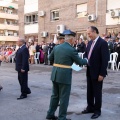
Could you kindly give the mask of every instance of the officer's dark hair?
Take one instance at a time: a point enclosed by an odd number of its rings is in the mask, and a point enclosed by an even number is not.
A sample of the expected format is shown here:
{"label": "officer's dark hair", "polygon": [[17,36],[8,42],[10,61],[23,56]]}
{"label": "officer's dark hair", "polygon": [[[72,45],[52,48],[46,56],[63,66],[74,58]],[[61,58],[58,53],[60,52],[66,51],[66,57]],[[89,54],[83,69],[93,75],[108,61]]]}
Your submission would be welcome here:
{"label": "officer's dark hair", "polygon": [[97,28],[98,27],[92,26],[88,27],[91,28],[92,31],[94,32],[95,31],[98,35],[99,33],[99,32]]}

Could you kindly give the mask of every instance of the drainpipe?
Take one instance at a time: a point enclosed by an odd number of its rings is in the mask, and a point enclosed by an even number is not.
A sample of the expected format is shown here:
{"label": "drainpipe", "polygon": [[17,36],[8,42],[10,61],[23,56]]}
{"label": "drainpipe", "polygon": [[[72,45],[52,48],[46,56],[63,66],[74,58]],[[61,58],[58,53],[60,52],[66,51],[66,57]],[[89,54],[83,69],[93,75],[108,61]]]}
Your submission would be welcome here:
{"label": "drainpipe", "polygon": [[98,0],[96,0],[96,20],[98,17]]}

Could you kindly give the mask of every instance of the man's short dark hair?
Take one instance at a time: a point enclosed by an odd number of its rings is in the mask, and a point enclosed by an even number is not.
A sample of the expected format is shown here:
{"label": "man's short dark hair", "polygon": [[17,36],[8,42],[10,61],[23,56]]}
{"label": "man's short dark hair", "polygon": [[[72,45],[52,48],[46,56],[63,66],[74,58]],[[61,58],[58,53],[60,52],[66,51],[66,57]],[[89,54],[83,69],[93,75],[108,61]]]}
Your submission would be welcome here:
{"label": "man's short dark hair", "polygon": [[99,34],[99,32],[97,28],[98,27],[92,26],[88,27],[92,29],[90,30],[97,32],[95,33]]}

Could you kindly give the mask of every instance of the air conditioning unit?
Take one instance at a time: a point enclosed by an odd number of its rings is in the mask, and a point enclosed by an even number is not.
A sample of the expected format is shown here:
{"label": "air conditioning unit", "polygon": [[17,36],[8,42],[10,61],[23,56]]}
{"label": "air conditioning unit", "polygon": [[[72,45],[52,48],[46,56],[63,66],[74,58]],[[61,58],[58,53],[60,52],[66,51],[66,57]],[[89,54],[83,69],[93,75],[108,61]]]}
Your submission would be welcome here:
{"label": "air conditioning unit", "polygon": [[41,33],[41,37],[47,37],[48,36],[48,32],[44,31],[42,32]]}
{"label": "air conditioning unit", "polygon": [[65,29],[65,25],[57,25],[57,33],[63,33]]}
{"label": "air conditioning unit", "polygon": [[115,10],[111,11],[111,16],[112,18],[119,17],[120,16],[120,12],[118,10]]}
{"label": "air conditioning unit", "polygon": [[39,11],[38,15],[41,17],[45,16],[45,11]]}
{"label": "air conditioning unit", "polygon": [[93,14],[89,15],[88,16],[88,21],[91,22],[96,20],[96,16]]}

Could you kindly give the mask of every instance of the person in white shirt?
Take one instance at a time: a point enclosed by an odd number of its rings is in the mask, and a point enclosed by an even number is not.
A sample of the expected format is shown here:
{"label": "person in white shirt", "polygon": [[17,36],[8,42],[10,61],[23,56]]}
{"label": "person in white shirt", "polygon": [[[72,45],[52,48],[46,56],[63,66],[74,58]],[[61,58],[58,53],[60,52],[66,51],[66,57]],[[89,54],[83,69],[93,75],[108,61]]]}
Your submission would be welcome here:
{"label": "person in white shirt", "polygon": [[34,43],[31,43],[30,47],[29,48],[30,59],[30,63],[33,64],[34,64],[34,55],[36,51],[36,47],[35,47]]}

